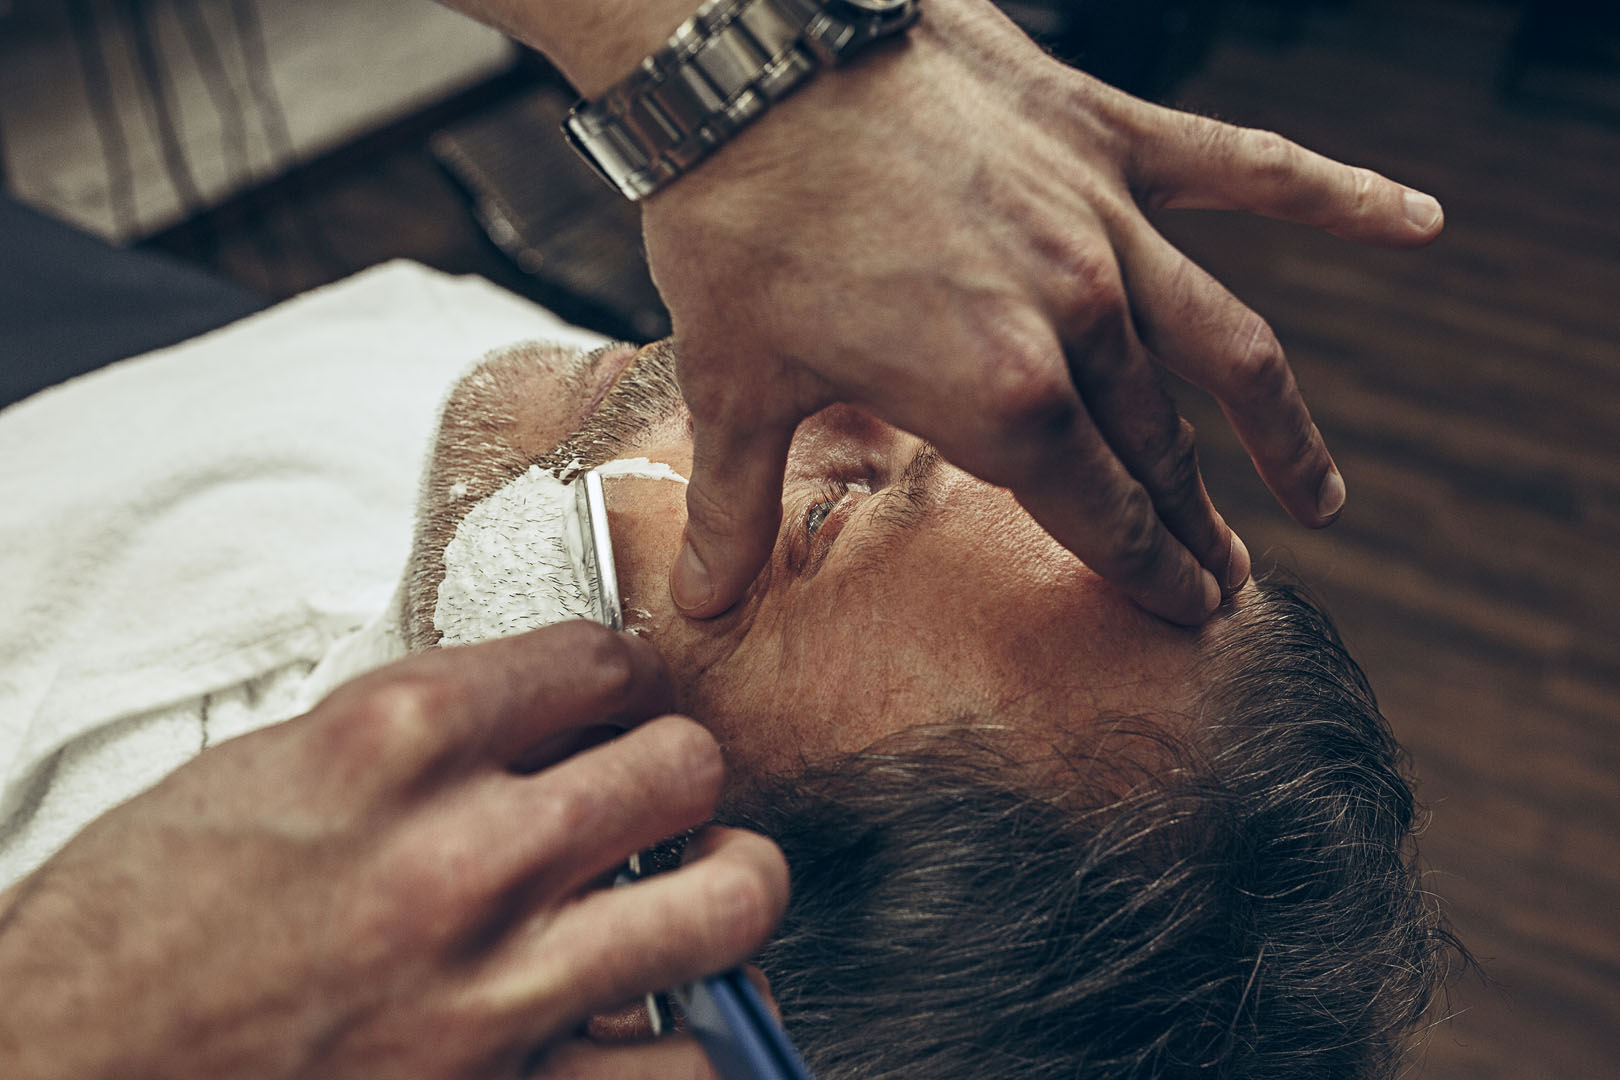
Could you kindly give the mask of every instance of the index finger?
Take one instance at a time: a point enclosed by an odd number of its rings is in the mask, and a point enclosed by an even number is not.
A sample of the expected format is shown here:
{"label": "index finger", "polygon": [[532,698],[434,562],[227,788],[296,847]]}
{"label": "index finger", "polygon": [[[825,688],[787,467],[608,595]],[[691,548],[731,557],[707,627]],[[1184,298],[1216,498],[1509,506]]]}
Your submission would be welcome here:
{"label": "index finger", "polygon": [[674,684],[661,657],[651,645],[631,635],[579,620],[474,645],[435,649],[372,672],[336,690],[311,715],[325,717],[336,743],[359,742],[365,755],[385,770],[412,775],[449,760],[478,761],[504,768],[537,769],[559,759],[588,742],[592,730],[622,730],[674,710]]}
{"label": "index finger", "polygon": [[1139,606],[1169,621],[1186,626],[1201,626],[1214,612],[1223,598],[1219,582],[1168,529],[1148,491],[1127,472],[1088,417],[1077,421],[1069,437],[1051,446],[1049,460],[1011,490],[1038,523],[1100,576],[1124,590]]}

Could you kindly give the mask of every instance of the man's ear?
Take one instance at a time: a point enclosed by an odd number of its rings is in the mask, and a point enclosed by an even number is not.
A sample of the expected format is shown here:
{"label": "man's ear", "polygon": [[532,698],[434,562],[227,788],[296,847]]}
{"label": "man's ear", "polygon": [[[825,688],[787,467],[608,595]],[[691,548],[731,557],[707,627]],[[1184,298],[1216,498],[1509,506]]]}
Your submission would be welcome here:
{"label": "man's ear", "polygon": [[565,423],[559,424],[554,403],[546,395],[555,393],[556,374],[576,369],[581,350],[552,343],[525,342],[488,354],[458,380],[447,397],[430,450],[419,493],[411,554],[403,576],[400,630],[411,653],[437,646],[441,633],[433,626],[433,614],[443,573],[443,553],[463,517],[477,503],[520,474],[570,433]]}

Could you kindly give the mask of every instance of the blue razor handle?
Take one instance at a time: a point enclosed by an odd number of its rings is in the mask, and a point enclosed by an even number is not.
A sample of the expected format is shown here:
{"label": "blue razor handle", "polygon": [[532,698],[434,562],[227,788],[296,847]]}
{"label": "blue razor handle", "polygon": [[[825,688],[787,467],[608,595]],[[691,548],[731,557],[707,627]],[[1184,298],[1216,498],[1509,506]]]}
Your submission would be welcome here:
{"label": "blue razor handle", "polygon": [[685,1014],[690,1032],[697,1038],[722,1080],[814,1080],[799,1053],[754,986],[740,969],[678,987],[673,993]]}

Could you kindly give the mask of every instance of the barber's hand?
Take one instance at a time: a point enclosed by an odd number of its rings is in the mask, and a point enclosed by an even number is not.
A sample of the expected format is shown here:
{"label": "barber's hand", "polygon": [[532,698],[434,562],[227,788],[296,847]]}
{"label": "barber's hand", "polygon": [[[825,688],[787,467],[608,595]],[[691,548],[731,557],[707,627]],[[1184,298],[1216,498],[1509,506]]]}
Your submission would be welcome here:
{"label": "barber's hand", "polygon": [[1269,326],[1155,232],[1143,209],[1186,207],[1237,209],[1316,226],[1356,241],[1392,246],[1424,245],[1441,229],[1437,202],[1366,170],[1337,164],[1278,137],[1150,105],[1049,59],[985,0],[928,0],[907,42],[815,79],[695,170],[646,202],[643,222],[653,274],[673,316],[682,384],[696,423],[687,541],[671,582],[676,604],[692,616],[717,615],[738,600],[768,556],[778,528],[784,458],[798,420],[835,400],[852,401],[935,444],[952,463],[1011,490],[1052,535],[1150,611],[1183,624],[1201,623],[1249,574],[1249,556],[1209,501],[1196,463],[1193,436],[1160,386],[1155,360],[1216,396],[1274,495],[1300,524],[1329,524],[1344,501],[1344,486]]}
{"label": "barber's hand", "polygon": [[[11,1080],[65,1077],[456,1079],[487,1076],[710,1077],[698,1045],[684,1038],[631,1047],[596,1047],[573,1037],[590,1014],[745,960],[772,929],[785,905],[788,875],[780,854],[766,839],[742,831],[708,830],[682,869],[615,890],[595,888],[628,854],[707,819],[722,788],[722,760],[711,736],[690,720],[660,715],[672,702],[670,679],[651,647],[633,638],[579,622],[482,645],[423,654],[342,687],[309,715],[211,749],[146,794],[97,821],[0,903],[0,1074]],[[569,758],[607,726],[632,730]]]}

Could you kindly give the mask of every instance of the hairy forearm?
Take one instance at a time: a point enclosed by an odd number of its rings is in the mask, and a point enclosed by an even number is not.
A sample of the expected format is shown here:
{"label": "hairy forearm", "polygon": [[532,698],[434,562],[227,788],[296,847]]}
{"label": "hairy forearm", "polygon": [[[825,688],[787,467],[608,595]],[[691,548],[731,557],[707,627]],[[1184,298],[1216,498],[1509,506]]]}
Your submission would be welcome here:
{"label": "hairy forearm", "polygon": [[585,97],[597,96],[631,71],[646,56],[658,48],[681,22],[696,12],[701,0],[440,0],[448,6],[494,26],[544,53]]}

